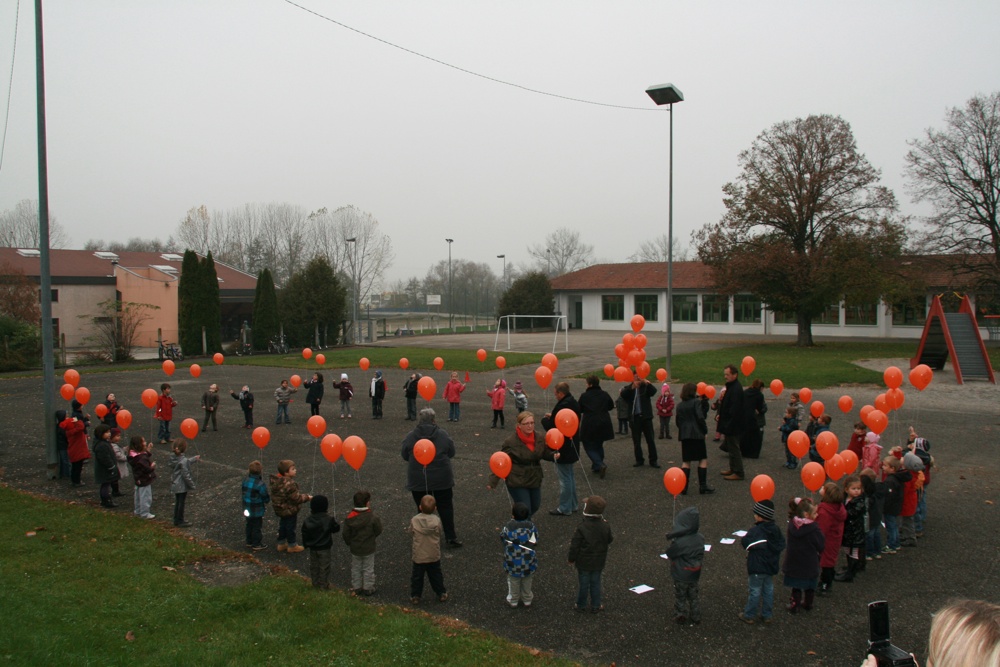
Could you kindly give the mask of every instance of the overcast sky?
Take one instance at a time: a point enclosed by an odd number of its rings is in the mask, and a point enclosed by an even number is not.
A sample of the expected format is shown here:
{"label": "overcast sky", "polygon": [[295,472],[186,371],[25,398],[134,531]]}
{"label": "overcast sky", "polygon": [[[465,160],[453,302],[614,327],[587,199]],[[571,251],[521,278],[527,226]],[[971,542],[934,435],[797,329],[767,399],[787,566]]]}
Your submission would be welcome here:
{"label": "overcast sky", "polygon": [[[624,261],[642,241],[666,232],[668,113],[590,105],[531,93],[463,73],[358,34],[282,0],[172,0],[165,2],[46,0],[44,10],[50,207],[77,248],[90,238],[167,237],[191,206],[220,210],[252,202],[288,202],[310,211],[352,204],[372,214],[393,241],[396,257],[387,278],[423,277],[431,263],[447,258],[446,238],[454,238],[453,258],[490,262],[500,274],[499,253],[517,265],[529,263],[526,248],[561,226],[578,230],[603,261]],[[906,141],[943,122],[946,109],[1000,88],[1000,1],[799,2],[549,1],[299,1],[310,10],[378,38],[476,73],[563,96],[653,110],[644,89],[653,84],[674,83],[687,99],[674,107],[675,235],[688,245],[691,232],[722,215],[721,186],[737,176],[737,155],[775,122],[824,113],[840,115],[851,124],[859,146],[897,195],[904,213],[921,213],[909,200],[902,175]],[[0,100],[5,100],[14,56],[10,107],[0,180],[0,210],[37,196],[33,2],[22,0],[14,50],[16,0],[0,1]]]}

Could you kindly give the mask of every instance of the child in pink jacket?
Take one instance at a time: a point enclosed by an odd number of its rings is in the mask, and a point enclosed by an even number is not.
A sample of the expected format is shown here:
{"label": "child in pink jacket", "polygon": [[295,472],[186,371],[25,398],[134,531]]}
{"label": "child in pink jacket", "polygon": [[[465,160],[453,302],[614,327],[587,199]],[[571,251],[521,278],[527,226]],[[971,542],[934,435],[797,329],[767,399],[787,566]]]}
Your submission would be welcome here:
{"label": "child in pink jacket", "polygon": [[449,413],[448,422],[456,422],[460,421],[460,406],[461,394],[467,386],[459,380],[457,372],[451,372],[451,378],[444,388],[443,396],[449,404]]}
{"label": "child in pink jacket", "polygon": [[491,399],[491,406],[493,410],[493,420],[491,428],[496,428],[499,419],[500,429],[505,428],[504,423],[504,408],[506,392],[506,382],[502,379],[498,379],[495,383],[493,388],[486,392]]}

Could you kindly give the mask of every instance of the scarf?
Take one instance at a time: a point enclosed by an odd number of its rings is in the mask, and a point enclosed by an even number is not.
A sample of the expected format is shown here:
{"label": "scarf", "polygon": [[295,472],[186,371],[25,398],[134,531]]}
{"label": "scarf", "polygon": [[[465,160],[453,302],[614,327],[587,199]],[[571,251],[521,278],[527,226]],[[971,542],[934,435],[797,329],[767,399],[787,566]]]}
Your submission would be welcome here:
{"label": "scarf", "polygon": [[534,433],[530,434],[526,434],[522,432],[519,426],[516,428],[516,432],[519,438],[530,451],[535,452],[535,442],[536,444]]}

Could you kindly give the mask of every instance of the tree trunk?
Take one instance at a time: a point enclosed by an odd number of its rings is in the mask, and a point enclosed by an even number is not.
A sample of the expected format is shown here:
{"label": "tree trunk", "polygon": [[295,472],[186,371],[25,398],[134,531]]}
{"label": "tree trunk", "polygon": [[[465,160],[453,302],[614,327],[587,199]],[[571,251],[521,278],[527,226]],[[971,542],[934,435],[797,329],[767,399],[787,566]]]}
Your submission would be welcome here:
{"label": "tree trunk", "polygon": [[801,312],[797,313],[797,326],[798,328],[796,346],[800,347],[810,347],[814,346],[811,329],[811,317]]}

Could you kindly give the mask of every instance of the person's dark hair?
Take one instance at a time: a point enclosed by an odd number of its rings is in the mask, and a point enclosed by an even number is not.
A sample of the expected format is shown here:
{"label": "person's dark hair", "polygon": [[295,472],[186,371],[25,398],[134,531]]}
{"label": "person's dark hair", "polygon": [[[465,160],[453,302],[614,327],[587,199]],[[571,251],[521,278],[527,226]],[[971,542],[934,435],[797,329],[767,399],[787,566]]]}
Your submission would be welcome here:
{"label": "person's dark hair", "polygon": [[789,503],[789,510],[788,515],[789,519],[797,517],[802,518],[813,512],[815,506],[813,502],[810,498],[792,498]]}
{"label": "person's dark hair", "polygon": [[367,506],[371,499],[371,495],[369,491],[361,490],[355,493],[353,497],[353,506],[356,508],[361,508]]}
{"label": "person's dark hair", "polygon": [[822,501],[835,504],[842,504],[844,501],[844,491],[836,482],[828,481],[822,486]]}
{"label": "person's dark hair", "polygon": [[318,383],[322,384],[324,382],[324,378],[322,374],[323,373],[316,372],[315,375],[317,379]]}
{"label": "person's dark hair", "polygon": [[163,383],[160,385],[161,393],[166,389],[171,388],[171,385],[168,383]]}
{"label": "person's dark hair", "polygon": [[563,381],[556,384],[554,391],[560,393],[564,395],[570,395],[570,390],[569,386],[567,382]]}
{"label": "person's dark hair", "polygon": [[251,475],[261,475],[263,470],[262,462],[255,460],[250,463],[248,469],[248,473]]}
{"label": "person's dark hair", "polygon": [[144,438],[140,435],[133,435],[130,440],[130,450],[136,452],[142,452],[144,448]]}
{"label": "person's dark hair", "polygon": [[529,507],[523,503],[517,502],[512,505],[512,517],[518,521],[523,521],[528,519],[530,515]]}
{"label": "person's dark hair", "polygon": [[95,429],[93,434],[95,442],[103,440],[105,435],[110,433],[111,427],[104,424],[99,424]]}
{"label": "person's dark hair", "polygon": [[733,365],[734,364],[730,364],[725,366],[725,370],[729,372],[729,373],[738,377],[739,372],[737,366]]}
{"label": "person's dark hair", "polygon": [[682,402],[696,397],[697,393],[697,384],[689,382],[683,385],[680,397]]}
{"label": "person's dark hair", "polygon": [[182,438],[177,438],[173,445],[173,450],[175,453],[182,454],[186,452],[188,445],[187,441]]}
{"label": "person's dark hair", "polygon": [[420,410],[418,414],[418,423],[423,424],[431,423],[435,423],[436,418],[436,414],[433,408],[427,407]]}
{"label": "person's dark hair", "polygon": [[600,378],[596,374],[592,374],[586,378],[586,383],[588,387],[600,387]]}
{"label": "person's dark hair", "polygon": [[755,379],[751,384],[752,388],[757,389],[761,389],[765,386],[763,380],[759,379]]}

